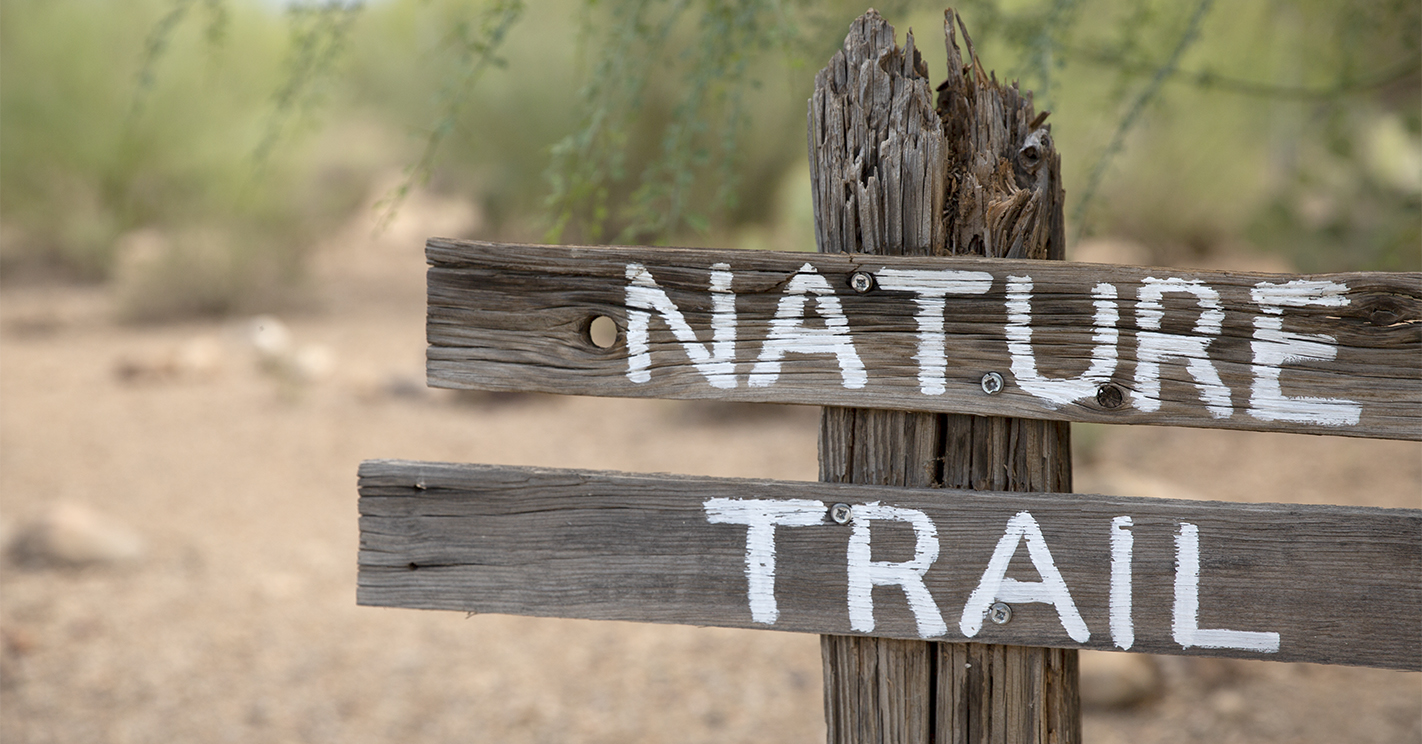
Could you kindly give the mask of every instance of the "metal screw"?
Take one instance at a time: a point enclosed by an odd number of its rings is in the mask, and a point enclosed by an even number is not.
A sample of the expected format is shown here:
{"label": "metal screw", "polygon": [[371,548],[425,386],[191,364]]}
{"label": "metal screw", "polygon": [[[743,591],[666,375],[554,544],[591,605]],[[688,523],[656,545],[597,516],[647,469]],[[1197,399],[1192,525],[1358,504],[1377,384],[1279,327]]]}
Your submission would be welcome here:
{"label": "metal screw", "polygon": [[830,509],[830,515],[832,520],[838,524],[846,524],[850,522],[852,514],[852,509],[848,504],[840,503],[836,503]]}
{"label": "metal screw", "polygon": [[861,294],[867,293],[874,289],[875,285],[875,280],[872,274],[863,271],[853,273],[850,278],[849,284],[854,291]]}
{"label": "metal screw", "polygon": [[1007,623],[1011,620],[1012,614],[1012,609],[1007,603],[997,602],[990,606],[988,613],[988,618],[996,624],[1002,625]]}
{"label": "metal screw", "polygon": [[1002,375],[996,372],[987,372],[981,379],[981,387],[984,392],[989,395],[995,395],[1002,391],[1005,385],[1005,381]]}
{"label": "metal screw", "polygon": [[1098,404],[1107,409],[1113,409],[1118,408],[1124,404],[1125,398],[1123,391],[1117,386],[1113,384],[1107,384],[1100,387],[1097,392],[1096,397]]}

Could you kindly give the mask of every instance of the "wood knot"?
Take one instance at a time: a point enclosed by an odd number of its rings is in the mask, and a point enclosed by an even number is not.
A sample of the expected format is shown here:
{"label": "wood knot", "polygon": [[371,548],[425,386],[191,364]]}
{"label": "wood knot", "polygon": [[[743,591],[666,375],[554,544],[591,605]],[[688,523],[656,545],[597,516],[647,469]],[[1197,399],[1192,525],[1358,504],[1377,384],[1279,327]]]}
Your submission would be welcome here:
{"label": "wood knot", "polygon": [[1393,310],[1388,308],[1380,308],[1372,311],[1368,317],[1370,323],[1375,326],[1384,327],[1390,326],[1397,323],[1401,320],[1401,316]]}
{"label": "wood knot", "polygon": [[1357,299],[1358,312],[1372,326],[1382,328],[1417,322],[1419,314],[1415,307],[1393,296],[1378,294]]}
{"label": "wood knot", "polygon": [[1045,131],[1039,129],[1031,133],[1026,139],[1023,145],[1018,152],[1018,165],[1029,174],[1034,174],[1046,158],[1047,151],[1052,148],[1051,135]]}

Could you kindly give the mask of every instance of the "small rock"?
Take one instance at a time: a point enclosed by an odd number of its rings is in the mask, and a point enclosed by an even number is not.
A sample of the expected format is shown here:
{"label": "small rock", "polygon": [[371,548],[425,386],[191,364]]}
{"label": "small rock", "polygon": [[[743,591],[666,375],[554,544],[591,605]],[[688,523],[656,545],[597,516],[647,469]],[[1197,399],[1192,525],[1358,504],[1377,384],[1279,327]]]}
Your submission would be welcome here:
{"label": "small rock", "polygon": [[1160,695],[1162,687],[1162,676],[1154,658],[1147,655],[1083,650],[1079,654],[1081,702],[1085,707],[1099,709],[1115,709],[1133,706]]}
{"label": "small rock", "polygon": [[390,374],[380,386],[379,390],[382,395],[399,399],[418,400],[423,399],[429,395],[429,389],[424,379],[400,374]]}
{"label": "small rock", "polygon": [[320,382],[329,378],[336,368],[335,356],[327,346],[313,344],[298,348],[291,357],[289,364],[290,374],[298,381],[308,383]]}
{"label": "small rock", "polygon": [[1240,681],[1241,669],[1237,660],[1220,658],[1204,657],[1188,657],[1185,664],[1188,675],[1206,690],[1213,690],[1235,684]]}
{"label": "small rock", "polygon": [[127,355],[119,359],[114,366],[114,374],[121,381],[131,383],[153,383],[211,379],[219,375],[224,363],[222,345],[214,339],[207,337],[198,337],[187,341],[175,348],[158,353],[143,355]]}
{"label": "small rock", "polygon": [[282,359],[291,353],[292,345],[292,336],[286,325],[276,317],[268,315],[253,317],[247,324],[247,340],[260,357],[265,361]]}
{"label": "small rock", "polygon": [[0,626],[0,652],[7,656],[19,657],[28,654],[38,646],[38,639],[35,633],[24,627],[12,625]]}
{"label": "small rock", "polygon": [[336,369],[336,357],[330,348],[319,344],[296,345],[293,336],[287,326],[274,316],[263,315],[253,318],[247,322],[246,339],[256,353],[260,369],[284,382],[302,385],[323,381],[329,378]]}
{"label": "small rock", "polygon": [[114,565],[132,562],[141,557],[144,551],[143,539],[134,531],[87,507],[70,503],[63,503],[53,507],[38,519],[19,529],[9,548],[10,556],[20,565],[72,567],[92,565]]}
{"label": "small rock", "polygon": [[39,644],[38,638],[33,632],[13,624],[0,625],[0,690],[8,691],[22,685],[25,675],[24,660]]}
{"label": "small rock", "polygon": [[1245,712],[1248,704],[1243,694],[1237,690],[1231,689],[1218,690],[1209,697],[1209,704],[1216,714],[1224,718],[1236,718]]}
{"label": "small rock", "polygon": [[180,345],[173,355],[174,366],[180,375],[195,378],[209,378],[217,376],[225,364],[223,346],[216,339],[209,337],[198,337],[189,340]]}

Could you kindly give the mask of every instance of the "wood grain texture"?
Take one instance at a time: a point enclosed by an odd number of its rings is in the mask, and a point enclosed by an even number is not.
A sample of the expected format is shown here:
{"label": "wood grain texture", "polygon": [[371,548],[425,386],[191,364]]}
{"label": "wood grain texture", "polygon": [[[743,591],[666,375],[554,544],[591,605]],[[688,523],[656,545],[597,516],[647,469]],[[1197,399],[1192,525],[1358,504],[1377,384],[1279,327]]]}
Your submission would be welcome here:
{"label": "wood grain texture", "polygon": [[[900,641],[870,636],[822,636],[828,741],[1055,742],[1066,744],[1082,740],[1075,650],[1034,646]],[[821,481],[909,487],[1035,492],[1071,490],[1069,426],[1063,422],[861,409],[830,408],[824,410],[820,440]],[[937,491],[942,503],[950,503],[958,491]]]}
{"label": "wood grain texture", "polygon": [[[856,742],[932,742],[938,726],[938,643],[848,635],[825,635],[821,638],[827,734],[829,744]],[[819,439],[820,481],[828,483],[849,483],[920,488],[934,487],[940,482],[939,464],[942,445],[941,416],[929,413],[849,408],[824,408]]]}
{"label": "wood grain texture", "polygon": [[822,657],[826,682],[824,690],[828,742],[929,742],[934,734],[934,686],[937,682],[938,645],[954,645],[886,638],[822,635],[821,639]]}
{"label": "wood grain texture", "polygon": [[[936,111],[928,112],[926,74],[910,33],[902,51],[895,46],[893,29],[871,10],[855,22],[842,50],[818,76],[808,118],[819,252],[885,255],[967,255],[1043,259],[1062,259],[1060,163],[1048,130],[1033,113],[1030,96],[998,85],[980,68],[964,28],[971,64],[964,65],[955,41],[954,12],[944,13],[949,77],[938,89]],[[1081,739],[1074,650],[1019,646],[917,642],[867,637],[822,636],[828,740],[831,744],[869,742],[993,742],[1073,744]],[[821,481],[938,488],[947,483],[976,489],[1071,491],[1069,428],[1062,422],[853,408],[824,408],[820,441]],[[851,122],[845,142],[838,142],[840,122]],[[943,319],[956,319],[958,310],[944,303]],[[957,658],[1006,661],[974,664]]]}
{"label": "wood grain texture", "polygon": [[1080,724],[1078,659],[1076,650],[983,644],[933,643],[938,657],[937,666],[939,699],[953,706],[950,716],[940,716],[940,720],[958,722],[953,727],[941,726],[934,741],[955,744],[974,744],[978,742],[1064,742],[1081,741]]}
{"label": "wood grain texture", "polygon": [[1032,92],[998,84],[977,59],[965,31],[969,57],[966,63],[957,45],[954,13],[946,11],[944,27],[949,73],[934,95],[927,68],[909,31],[902,48],[897,47],[894,28],[872,10],[854,21],[842,47],[819,74],[808,107],[808,146],[818,246],[836,251],[881,255],[971,255],[1008,258],[1061,259],[1064,254],[1060,160],[1044,118],[1033,115]]}
{"label": "wood grain texture", "polygon": [[[1112,650],[1109,617],[1110,522],[1117,516],[1133,517],[1134,652],[1267,659],[1422,670],[1422,585],[1422,511],[1310,505],[1247,504],[1064,494],[1034,494],[675,476],[376,460],[361,465],[358,602],[369,605],[560,617],[658,622],[855,635],[847,615],[847,527],[830,521],[775,529],[777,621],[773,624],[754,623],[748,608],[746,526],[710,523],[704,504],[710,498],[802,499],[856,505],[874,502],[922,511],[937,525],[941,553],[923,578],[949,629],[942,639],[961,641],[960,616],[1010,518],[1025,510],[1034,518],[1091,635],[1086,643],[1073,642],[1051,604],[1021,603],[1007,625],[984,624],[974,642]],[[1199,627],[1280,633],[1278,653],[1182,647],[1172,637],[1177,538],[1184,523],[1197,525],[1200,537]],[[873,589],[875,636],[917,640],[917,627],[900,588],[888,586]],[[870,540],[875,561],[907,560],[914,553],[914,533],[903,523],[873,523]],[[1040,580],[1022,546],[1007,574],[1022,581]]]}
{"label": "wood grain texture", "polygon": [[[1043,744],[1071,744],[1082,741],[1076,650],[1016,645],[938,643],[936,732],[936,742],[1039,742]],[[938,486],[986,491],[1041,492],[1071,492],[1072,486],[1070,427],[1065,422],[949,414],[941,417],[942,445]]]}
{"label": "wood grain texture", "polygon": [[894,29],[872,10],[854,21],[841,49],[818,74],[808,113],[809,164],[818,244],[852,252],[886,255],[925,254],[943,246],[948,235],[942,213],[952,145],[940,122],[924,62],[916,49],[912,32],[901,50],[896,44]]}
{"label": "wood grain texture", "polygon": [[[1422,273],[1357,273],[1308,276],[1306,280],[1343,284],[1346,307],[1284,307],[1279,318],[1283,332],[1301,338],[1325,335],[1336,342],[1333,360],[1292,360],[1277,366],[1282,394],[1295,398],[1347,399],[1361,406],[1358,424],[1337,426],[1262,419],[1251,413],[1251,390],[1259,372],[1254,355],[1255,321],[1262,315],[1250,292],[1260,283],[1284,284],[1304,277],[1003,259],[783,253],[755,251],[515,245],[431,239],[426,249],[429,261],[428,374],[430,384],[441,387],[651,398],[708,399],[894,409],[1111,423],[1176,425],[1422,440]],[[1217,292],[1223,319],[1219,334],[1208,337],[1208,358],[1228,391],[1232,414],[1219,419],[1206,407],[1197,381],[1181,358],[1166,359],[1159,367],[1159,409],[1146,412],[1135,398],[1141,330],[1139,292],[1151,278],[1199,282]],[[712,265],[724,263],[733,274],[737,328],[733,389],[713,388],[658,313],[649,314],[649,380],[640,384],[629,379],[627,265],[643,265],[709,351],[713,305],[708,289]],[[835,355],[788,353],[775,384],[754,388],[747,383],[786,288],[807,263],[833,286],[867,375],[865,387],[847,390]],[[1025,390],[1015,378],[1005,334],[1008,277],[1031,277],[1031,346],[1040,376],[1078,377],[1089,368],[1093,347],[1094,285],[1108,282],[1118,293],[1119,360],[1109,378],[1124,404],[1109,409],[1093,396],[1057,407]],[[920,391],[916,293],[878,289],[860,295],[847,286],[852,273],[885,269],[983,272],[992,278],[987,294],[946,297],[944,391],[933,396]],[[1161,332],[1191,338],[1203,311],[1192,294],[1163,294]],[[617,341],[606,350],[593,345],[587,328],[599,316],[609,316],[620,326]],[[979,380],[988,371],[999,371],[1008,382],[1002,394],[984,395]],[[823,328],[823,319],[809,308],[805,325]]]}

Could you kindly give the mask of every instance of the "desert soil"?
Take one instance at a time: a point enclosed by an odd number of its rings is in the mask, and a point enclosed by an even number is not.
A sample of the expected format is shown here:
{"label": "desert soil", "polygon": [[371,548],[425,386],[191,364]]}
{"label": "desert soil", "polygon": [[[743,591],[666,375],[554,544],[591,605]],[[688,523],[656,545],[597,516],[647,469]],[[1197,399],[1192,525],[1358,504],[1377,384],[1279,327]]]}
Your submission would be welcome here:
{"label": "desert soil", "polygon": [[[356,467],[364,458],[399,458],[814,480],[817,410],[581,398],[462,396],[423,388],[423,262],[418,235],[391,234],[371,241],[358,231],[321,254],[313,279],[316,307],[283,318],[293,342],[283,356],[262,359],[247,319],[131,327],[117,322],[109,289],[8,286],[0,303],[0,527],[11,542],[60,503],[79,505],[110,530],[134,532],[144,546],[139,557],[76,568],[6,562],[0,568],[3,663],[0,667],[0,738],[7,742],[812,742],[824,739],[818,638],[796,634],[356,607]],[[1131,708],[1086,710],[1085,731],[1089,742],[1422,742],[1422,674],[1337,667],[1172,658],[1154,660],[1162,681],[1158,694]],[[1409,443],[1159,428],[1094,427],[1077,431],[1078,491],[1231,500],[1422,507],[1422,447]]]}

